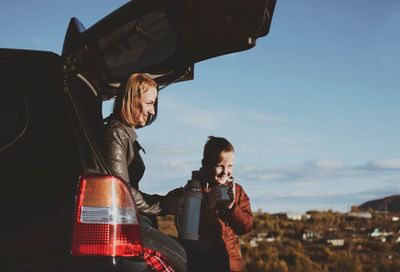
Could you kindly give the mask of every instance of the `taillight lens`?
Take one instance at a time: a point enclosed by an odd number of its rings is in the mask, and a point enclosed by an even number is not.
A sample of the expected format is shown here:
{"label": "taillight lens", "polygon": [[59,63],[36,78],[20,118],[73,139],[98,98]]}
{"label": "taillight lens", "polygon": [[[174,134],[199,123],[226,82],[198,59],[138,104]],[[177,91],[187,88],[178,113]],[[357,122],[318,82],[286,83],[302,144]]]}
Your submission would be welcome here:
{"label": "taillight lens", "polygon": [[138,220],[136,206],[131,193],[127,185],[121,180],[113,176],[94,175],[92,176],[82,176],[79,181],[78,195],[76,201],[76,208],[74,222],[72,249],[72,255],[119,256],[143,256],[143,251]]}

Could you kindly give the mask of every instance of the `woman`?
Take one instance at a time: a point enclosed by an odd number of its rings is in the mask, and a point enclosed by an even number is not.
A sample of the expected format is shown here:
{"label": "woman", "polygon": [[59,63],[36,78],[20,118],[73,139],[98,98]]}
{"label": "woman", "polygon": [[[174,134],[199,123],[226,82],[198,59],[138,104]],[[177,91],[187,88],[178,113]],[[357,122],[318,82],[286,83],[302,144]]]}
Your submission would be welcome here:
{"label": "woman", "polygon": [[114,104],[113,113],[110,117],[106,127],[104,141],[104,156],[113,174],[121,178],[130,185],[139,213],[141,232],[144,247],[159,252],[167,258],[176,271],[186,271],[186,255],[184,250],[177,241],[153,228],[151,224],[150,217],[155,215],[180,214],[183,204],[183,197],[181,189],[176,189],[170,192],[166,196],[154,195],[150,195],[140,192],[138,184],[143,175],[145,169],[144,164],[139,152],[142,148],[137,140],[136,128],[140,128],[150,124],[155,120],[157,113],[157,85],[149,76],[142,74],[132,74],[126,82],[127,83],[121,85]]}

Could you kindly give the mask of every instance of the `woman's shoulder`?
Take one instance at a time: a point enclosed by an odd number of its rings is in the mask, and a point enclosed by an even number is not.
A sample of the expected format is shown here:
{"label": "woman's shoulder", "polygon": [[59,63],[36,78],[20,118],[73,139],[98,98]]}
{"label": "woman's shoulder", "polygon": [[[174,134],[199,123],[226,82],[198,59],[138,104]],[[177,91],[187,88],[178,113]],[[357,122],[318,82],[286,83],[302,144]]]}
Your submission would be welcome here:
{"label": "woman's shoulder", "polygon": [[134,128],[130,126],[125,125],[124,123],[117,119],[109,119],[105,126],[105,134],[107,135],[111,135],[109,134],[121,136],[128,135],[132,142],[133,142],[137,139],[137,135]]}
{"label": "woman's shoulder", "polygon": [[113,118],[107,119],[105,120],[107,120],[105,125],[106,129],[111,130],[115,129],[113,130],[123,129],[123,128],[125,125],[119,120]]}

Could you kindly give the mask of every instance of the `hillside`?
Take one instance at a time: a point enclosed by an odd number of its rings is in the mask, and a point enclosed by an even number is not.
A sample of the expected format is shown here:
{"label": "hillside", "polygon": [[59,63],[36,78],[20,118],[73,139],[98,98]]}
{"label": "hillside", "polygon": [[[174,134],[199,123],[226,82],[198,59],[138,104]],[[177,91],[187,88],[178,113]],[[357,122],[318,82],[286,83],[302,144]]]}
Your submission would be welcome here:
{"label": "hillside", "polygon": [[395,213],[399,213],[400,211],[400,195],[392,195],[394,196],[390,196],[380,199],[379,199],[368,201],[359,206],[359,209],[365,211],[371,209],[374,211],[378,211],[383,212],[385,211]]}
{"label": "hillside", "polygon": [[[246,272],[263,272],[267,271],[280,272],[288,272],[293,271],[308,272],[387,272],[400,271],[400,222],[398,218],[400,214],[391,214],[373,213],[370,218],[360,217],[366,213],[358,213],[346,214],[329,211],[322,212],[316,211],[308,212],[298,217],[290,217],[286,214],[270,214],[259,211],[254,214],[253,232],[240,237],[242,251]],[[161,231],[176,237],[174,222],[172,217],[164,217],[159,220]]]}

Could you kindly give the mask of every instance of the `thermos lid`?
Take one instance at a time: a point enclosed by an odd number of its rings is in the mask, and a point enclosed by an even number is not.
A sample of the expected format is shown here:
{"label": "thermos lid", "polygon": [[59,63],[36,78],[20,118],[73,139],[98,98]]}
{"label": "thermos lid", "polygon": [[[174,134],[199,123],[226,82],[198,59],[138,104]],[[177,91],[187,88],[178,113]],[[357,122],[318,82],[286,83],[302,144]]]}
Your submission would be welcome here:
{"label": "thermos lid", "polygon": [[200,181],[193,179],[190,180],[189,179],[185,188],[186,190],[195,191],[201,191],[201,188]]}

